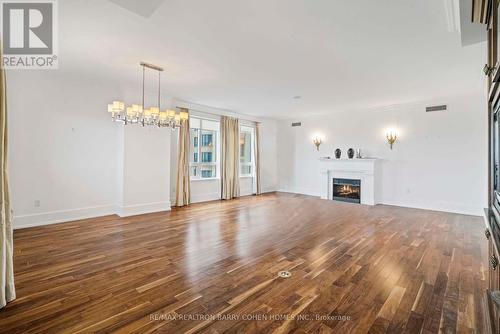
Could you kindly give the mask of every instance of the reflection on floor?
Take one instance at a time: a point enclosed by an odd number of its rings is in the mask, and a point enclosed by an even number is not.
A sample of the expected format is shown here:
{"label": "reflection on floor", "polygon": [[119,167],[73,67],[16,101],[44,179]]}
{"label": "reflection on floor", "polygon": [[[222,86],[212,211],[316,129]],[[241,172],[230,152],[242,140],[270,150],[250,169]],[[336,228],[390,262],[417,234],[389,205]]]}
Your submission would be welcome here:
{"label": "reflection on floor", "polygon": [[[29,331],[34,333],[118,331],[124,333],[169,332],[254,332],[330,332],[334,333],[363,332],[407,332],[470,331],[483,332],[482,299],[485,283],[486,242],[482,239],[482,220],[477,217],[385,206],[372,207],[322,200],[307,196],[278,193],[229,201],[198,204],[168,212],[124,218],[113,216],[15,231],[15,271],[18,299],[0,312],[0,331],[12,333]],[[291,278],[281,278],[276,275],[283,270],[291,272]]]}

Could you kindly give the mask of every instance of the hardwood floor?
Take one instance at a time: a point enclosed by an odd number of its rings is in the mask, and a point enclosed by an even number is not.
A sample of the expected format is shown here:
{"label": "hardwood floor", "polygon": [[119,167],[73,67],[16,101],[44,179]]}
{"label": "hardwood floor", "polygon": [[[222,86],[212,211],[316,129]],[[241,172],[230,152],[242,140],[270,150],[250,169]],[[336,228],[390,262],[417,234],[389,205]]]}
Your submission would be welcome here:
{"label": "hardwood floor", "polygon": [[[486,281],[486,246],[482,218],[461,215],[385,206],[370,207],[326,201],[311,197],[287,194],[270,194],[224,202],[212,202],[161,213],[125,218],[113,216],[15,231],[15,274],[18,299],[0,311],[0,332],[7,333],[90,333],[96,332],[145,333],[151,332],[178,333],[186,332],[281,333],[392,333],[483,332],[483,297]],[[278,278],[277,273],[283,270],[292,272],[291,278]]]}

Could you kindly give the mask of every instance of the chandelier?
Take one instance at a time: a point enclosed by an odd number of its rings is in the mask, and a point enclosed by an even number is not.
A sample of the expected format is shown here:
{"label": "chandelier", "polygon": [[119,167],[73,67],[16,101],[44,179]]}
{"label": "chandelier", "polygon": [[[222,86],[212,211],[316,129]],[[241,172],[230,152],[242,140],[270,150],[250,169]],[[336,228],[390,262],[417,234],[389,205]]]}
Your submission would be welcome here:
{"label": "chandelier", "polygon": [[[108,104],[108,111],[111,115],[113,121],[121,122],[125,124],[136,124],[144,126],[170,127],[173,131],[176,127],[180,127],[181,120],[185,120],[188,119],[188,112],[178,112],[168,109],[161,111],[160,101],[161,101],[160,95],[161,75],[163,68],[152,64],[141,62],[139,66],[142,66],[142,104],[133,104],[127,107],[123,101],[114,101],[110,104]],[[146,68],[157,71],[158,73],[158,87],[157,106],[145,108],[145,74]]]}

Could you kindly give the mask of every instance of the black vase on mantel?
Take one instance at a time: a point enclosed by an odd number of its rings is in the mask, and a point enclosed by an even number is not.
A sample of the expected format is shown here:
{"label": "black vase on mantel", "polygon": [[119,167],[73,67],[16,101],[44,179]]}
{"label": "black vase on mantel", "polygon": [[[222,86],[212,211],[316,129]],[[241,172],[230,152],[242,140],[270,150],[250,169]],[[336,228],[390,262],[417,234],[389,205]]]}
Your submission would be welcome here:
{"label": "black vase on mantel", "polygon": [[347,153],[348,154],[348,158],[351,159],[354,157],[354,149],[350,148]]}
{"label": "black vase on mantel", "polygon": [[335,157],[336,159],[340,159],[342,151],[341,153],[341,150],[338,148],[337,148],[334,153],[335,153]]}

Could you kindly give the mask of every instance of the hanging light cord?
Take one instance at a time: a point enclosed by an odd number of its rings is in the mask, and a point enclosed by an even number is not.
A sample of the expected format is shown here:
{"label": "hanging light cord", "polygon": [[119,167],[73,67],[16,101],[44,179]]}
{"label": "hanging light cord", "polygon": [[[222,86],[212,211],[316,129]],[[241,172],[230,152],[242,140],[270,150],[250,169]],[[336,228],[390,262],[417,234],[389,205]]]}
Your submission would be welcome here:
{"label": "hanging light cord", "polygon": [[143,69],[142,92],[142,108],[144,112],[145,93],[145,67],[146,66],[142,65]]}
{"label": "hanging light cord", "polygon": [[161,86],[161,71],[158,71],[158,109],[161,110],[160,108],[161,96],[160,98]]}

